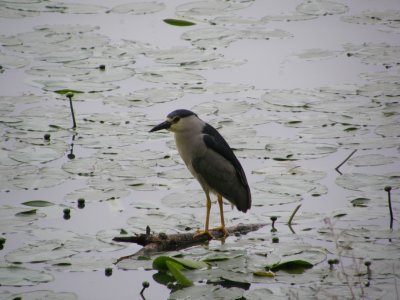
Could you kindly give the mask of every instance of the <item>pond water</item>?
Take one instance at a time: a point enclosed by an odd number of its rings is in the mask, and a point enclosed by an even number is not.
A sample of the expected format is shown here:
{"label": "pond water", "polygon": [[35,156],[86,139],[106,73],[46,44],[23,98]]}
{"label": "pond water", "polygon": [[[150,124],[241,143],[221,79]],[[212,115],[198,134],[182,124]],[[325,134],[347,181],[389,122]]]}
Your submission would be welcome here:
{"label": "pond water", "polygon": [[[288,1],[243,0],[223,1],[96,1],[65,2],[34,0],[12,1],[0,0],[0,128],[2,135],[0,151],[0,232],[5,241],[0,252],[0,299],[141,299],[142,282],[147,281],[151,284],[144,292],[144,299],[242,299],[335,298],[398,299],[400,286],[400,233],[398,219],[400,207],[400,72],[400,3],[394,0],[366,1]],[[139,251],[140,246],[113,242],[111,238],[123,234],[144,233],[148,225],[153,232],[177,233],[202,228],[205,218],[205,201],[199,185],[184,167],[175,148],[172,135],[165,132],[149,134],[148,130],[176,108],[189,108],[220,130],[234,149],[247,174],[253,197],[253,207],[246,215],[226,206],[226,225],[267,223],[267,227],[243,236],[229,236],[224,243],[218,241],[168,254],[198,260],[213,260],[211,269],[184,271],[195,286],[179,289],[161,281],[150,260],[129,259],[113,265],[118,258]],[[287,260],[306,260],[314,266],[299,275],[277,270],[274,277],[255,276],[269,265]],[[192,26],[177,26],[165,23],[166,18],[193,22]],[[71,91],[77,126],[73,127],[67,91]],[[388,202],[388,185],[395,219],[391,229]],[[214,202],[211,223],[217,225],[218,211]],[[290,227],[286,224],[295,208],[301,204]],[[277,216],[276,232],[271,231],[271,216]],[[328,266],[331,259],[338,259],[340,264]],[[112,275],[105,273],[106,268],[112,268]]]}

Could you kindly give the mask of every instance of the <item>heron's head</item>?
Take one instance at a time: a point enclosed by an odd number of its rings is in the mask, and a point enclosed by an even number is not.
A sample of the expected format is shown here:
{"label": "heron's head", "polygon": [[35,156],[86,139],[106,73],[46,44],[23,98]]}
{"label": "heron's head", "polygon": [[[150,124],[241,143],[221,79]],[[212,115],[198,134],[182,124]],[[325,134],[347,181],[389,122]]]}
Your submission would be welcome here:
{"label": "heron's head", "polygon": [[180,132],[193,129],[197,127],[203,123],[197,116],[194,112],[184,109],[179,109],[169,113],[165,121],[157,125],[150,130],[150,132],[158,131],[164,129],[174,132]]}

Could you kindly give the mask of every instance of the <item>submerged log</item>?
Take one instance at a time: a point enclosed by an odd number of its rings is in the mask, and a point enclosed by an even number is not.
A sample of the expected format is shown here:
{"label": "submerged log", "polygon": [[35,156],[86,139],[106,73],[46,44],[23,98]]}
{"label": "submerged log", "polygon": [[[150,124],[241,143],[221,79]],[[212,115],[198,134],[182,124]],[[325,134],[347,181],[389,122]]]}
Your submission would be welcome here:
{"label": "submerged log", "polygon": [[[133,236],[122,236],[114,237],[112,241],[135,243],[144,247],[134,254],[122,257],[118,259],[117,263],[121,260],[136,256],[145,255],[155,252],[163,252],[183,249],[188,247],[206,242],[212,239],[212,237],[206,234],[198,235],[194,232],[173,234],[168,235],[164,233],[156,234],[151,234],[149,231],[144,234],[137,234]],[[255,231],[268,224],[240,224],[232,227],[226,227],[227,232],[231,235],[244,235],[252,231]],[[209,229],[211,235],[216,239],[222,239],[224,238],[222,230],[217,229]]]}

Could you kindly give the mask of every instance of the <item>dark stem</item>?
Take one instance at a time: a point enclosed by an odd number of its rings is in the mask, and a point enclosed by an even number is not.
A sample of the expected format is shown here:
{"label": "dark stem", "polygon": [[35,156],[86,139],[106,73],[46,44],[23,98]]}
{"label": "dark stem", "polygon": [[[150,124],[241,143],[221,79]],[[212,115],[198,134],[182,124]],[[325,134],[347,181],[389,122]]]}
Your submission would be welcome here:
{"label": "dark stem", "polygon": [[393,220],[394,220],[392,208],[391,199],[391,187],[385,187],[385,191],[387,191],[388,195],[388,203],[390,215],[390,229],[394,228],[393,227]]}
{"label": "dark stem", "polygon": [[292,222],[295,215],[300,208],[301,206],[301,204],[299,204],[294,210],[291,215],[289,219],[287,224],[288,224],[290,228],[292,223]]}
{"label": "dark stem", "polygon": [[342,163],[338,165],[335,169],[341,176],[342,174],[339,170],[339,168],[345,164],[354,154],[357,150],[356,148],[355,150],[353,150],[350,154]]}
{"label": "dark stem", "polygon": [[69,98],[71,113],[73,121],[73,127],[71,128],[75,129],[77,127],[76,124],[75,116],[74,111],[72,100],[73,95],[67,95],[68,99]]}

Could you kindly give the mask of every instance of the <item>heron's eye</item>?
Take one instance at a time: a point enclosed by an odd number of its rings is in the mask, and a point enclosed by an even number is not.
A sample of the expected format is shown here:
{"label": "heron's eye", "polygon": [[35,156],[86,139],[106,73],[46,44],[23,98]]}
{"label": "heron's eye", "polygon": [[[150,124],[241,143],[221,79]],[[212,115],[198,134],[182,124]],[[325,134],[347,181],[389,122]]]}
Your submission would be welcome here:
{"label": "heron's eye", "polygon": [[177,123],[180,119],[181,118],[177,116],[173,118],[172,123]]}

